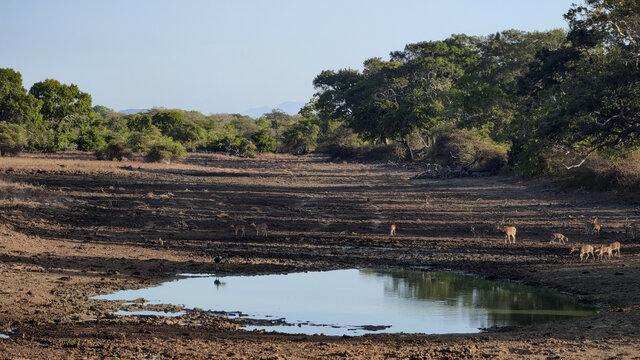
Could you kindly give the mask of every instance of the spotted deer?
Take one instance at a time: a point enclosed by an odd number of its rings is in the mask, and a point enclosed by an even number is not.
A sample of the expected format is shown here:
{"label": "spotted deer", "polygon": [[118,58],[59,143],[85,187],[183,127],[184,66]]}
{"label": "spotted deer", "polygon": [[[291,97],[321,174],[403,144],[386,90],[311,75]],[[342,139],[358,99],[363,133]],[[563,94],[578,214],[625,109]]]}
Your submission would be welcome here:
{"label": "spotted deer", "polygon": [[585,235],[598,235],[599,237],[599,234],[601,227],[599,223],[598,224],[598,219],[599,218],[595,217],[592,220],[588,221],[585,225]]}
{"label": "spotted deer", "polygon": [[511,243],[515,244],[516,240],[516,227],[512,226],[504,226],[496,225],[496,229],[501,232],[505,234],[505,244],[510,243]]}
{"label": "spotted deer", "polygon": [[583,261],[583,257],[584,255],[584,259],[588,259],[590,254],[593,258],[595,258],[593,246],[589,245],[584,245],[580,247],[575,247],[570,250],[570,254],[580,251],[580,260]]}
{"label": "spotted deer", "polygon": [[230,228],[234,229],[235,235],[237,238],[239,233],[240,233],[242,238],[243,237],[245,236],[245,225],[241,224],[234,224],[230,226],[232,227]]}
{"label": "spotted deer", "polygon": [[606,254],[607,254],[610,259],[612,256],[612,247],[608,245],[604,245],[599,248],[595,250],[596,254],[598,257],[599,258],[603,258],[605,253]]}
{"label": "spotted deer", "polygon": [[611,247],[612,253],[617,251],[617,256],[620,256],[620,250],[621,246],[620,242],[617,241],[610,244],[609,245],[610,249]]}
{"label": "spotted deer", "polygon": [[259,236],[262,234],[263,236],[267,236],[267,224],[265,223],[258,224],[256,225],[255,223],[251,223],[251,226],[255,228],[256,228],[256,235]]}
{"label": "spotted deer", "polygon": [[562,244],[569,240],[567,237],[560,233],[553,233],[552,236],[553,237],[551,241],[552,242],[556,241],[557,240]]}

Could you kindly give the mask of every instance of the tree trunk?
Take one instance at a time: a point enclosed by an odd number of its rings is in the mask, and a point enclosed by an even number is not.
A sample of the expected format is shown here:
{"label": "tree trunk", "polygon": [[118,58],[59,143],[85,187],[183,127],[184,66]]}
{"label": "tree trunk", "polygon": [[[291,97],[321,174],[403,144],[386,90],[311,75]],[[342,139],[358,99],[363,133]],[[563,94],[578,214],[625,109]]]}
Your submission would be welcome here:
{"label": "tree trunk", "polygon": [[402,143],[405,149],[406,158],[405,159],[410,162],[413,162],[414,160],[414,154],[411,148],[407,139],[406,138],[402,138]]}

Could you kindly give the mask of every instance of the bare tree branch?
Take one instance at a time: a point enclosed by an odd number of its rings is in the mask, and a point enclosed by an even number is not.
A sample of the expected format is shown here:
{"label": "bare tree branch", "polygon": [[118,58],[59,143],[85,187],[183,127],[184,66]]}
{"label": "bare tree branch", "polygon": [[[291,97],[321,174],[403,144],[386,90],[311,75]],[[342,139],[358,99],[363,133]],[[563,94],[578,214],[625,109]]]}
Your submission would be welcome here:
{"label": "bare tree branch", "polygon": [[596,124],[603,126],[607,124],[610,121],[614,119],[619,118],[624,116],[624,108],[620,109],[620,113],[612,116],[603,122],[602,123],[597,120],[596,119]]}

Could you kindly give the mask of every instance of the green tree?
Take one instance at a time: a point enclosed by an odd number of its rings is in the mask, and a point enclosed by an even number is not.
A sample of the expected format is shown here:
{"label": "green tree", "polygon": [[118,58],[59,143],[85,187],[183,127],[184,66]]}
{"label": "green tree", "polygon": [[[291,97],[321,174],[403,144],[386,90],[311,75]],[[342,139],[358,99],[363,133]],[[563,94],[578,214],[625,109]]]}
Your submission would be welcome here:
{"label": "green tree", "polygon": [[93,108],[94,113],[103,118],[106,118],[116,116],[117,113],[112,109],[102,105],[95,105]]}
{"label": "green tree", "polygon": [[320,129],[318,125],[309,120],[305,119],[294,124],[285,131],[282,136],[283,142],[289,151],[298,154],[304,154],[313,151],[317,145],[318,136]]}
{"label": "green tree", "polygon": [[568,35],[570,46],[552,51],[541,52],[522,81],[522,91],[530,95],[526,112],[518,126],[510,156],[510,160],[521,174],[529,175],[555,171],[558,167],[569,169],[582,165],[589,156],[598,151],[618,157],[640,147],[640,72],[638,66],[640,35],[638,31],[640,4],[636,2],[605,0],[587,0],[584,6],[573,6],[566,15],[570,28]]}
{"label": "green tree", "polygon": [[469,44],[469,38],[462,36],[456,36],[444,41],[424,42],[407,45],[404,51],[392,52],[390,61],[383,61],[377,58],[367,60],[362,74],[352,70],[342,70],[338,72],[324,71],[314,80],[314,85],[319,91],[317,105],[320,118],[330,117],[336,119],[344,119],[355,131],[366,139],[379,140],[395,139],[404,145],[407,160],[413,160],[413,151],[410,145],[410,137],[415,134],[428,134],[431,128],[440,121],[450,121],[454,118],[450,106],[456,90],[454,83],[464,72],[465,67],[479,56]]}
{"label": "green tree", "polygon": [[264,115],[265,119],[270,123],[272,129],[275,131],[276,147],[277,149],[278,144],[281,143],[281,136],[282,130],[292,122],[291,116],[284,112],[278,109],[273,109],[272,111]]}
{"label": "green tree", "polygon": [[42,107],[40,110],[46,125],[46,139],[42,150],[53,152],[66,149],[68,148],[72,135],[72,125],[78,125],[79,121],[86,122],[80,126],[85,126],[87,121],[90,121],[93,115],[93,110],[91,106],[91,96],[79,90],[76,84],[67,85],[53,79],[48,79],[41,82],[35,83],[30,90],[29,93],[36,98],[42,101]]}
{"label": "green tree", "polygon": [[127,116],[127,126],[130,130],[135,131],[145,131],[150,129],[153,125],[153,119],[151,115],[146,113],[141,114],[134,114]]}
{"label": "green tree", "polygon": [[175,126],[167,133],[170,137],[184,145],[187,149],[193,151],[198,147],[203,144],[206,138],[206,131],[196,123],[191,121],[189,121]]}
{"label": "green tree", "polygon": [[0,69],[0,121],[19,124],[23,126],[27,133],[27,137],[31,148],[41,148],[44,142],[43,136],[46,128],[40,110],[42,106],[42,102],[26,92],[28,91],[23,87],[21,74],[11,69]]}
{"label": "green tree", "polygon": [[252,136],[251,140],[255,145],[257,151],[261,153],[274,152],[276,151],[276,140],[269,133],[266,129],[257,132]]}
{"label": "green tree", "polygon": [[165,136],[173,128],[185,122],[184,116],[182,111],[176,110],[160,110],[162,111],[157,111],[152,114],[152,121],[153,125],[160,129]]}
{"label": "green tree", "polygon": [[78,150],[87,151],[95,151],[99,149],[104,148],[107,144],[100,130],[97,126],[93,126],[88,128],[81,131],[75,142],[77,144]]}
{"label": "green tree", "polygon": [[27,145],[27,141],[26,134],[24,130],[21,126],[17,124],[13,124],[2,121],[0,124],[0,156],[10,155],[14,155],[18,153],[24,149]]}
{"label": "green tree", "polygon": [[164,137],[151,144],[148,152],[145,156],[145,160],[149,162],[158,162],[162,161],[175,160],[179,159],[183,157],[185,153],[185,148],[178,142],[174,141],[170,138]]}

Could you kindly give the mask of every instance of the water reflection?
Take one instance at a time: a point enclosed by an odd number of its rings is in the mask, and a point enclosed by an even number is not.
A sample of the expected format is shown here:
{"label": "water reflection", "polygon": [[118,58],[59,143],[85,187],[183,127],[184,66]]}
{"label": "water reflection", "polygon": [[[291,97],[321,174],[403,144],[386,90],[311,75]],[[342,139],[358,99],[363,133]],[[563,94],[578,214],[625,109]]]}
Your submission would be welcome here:
{"label": "water reflection", "polygon": [[211,276],[193,276],[145,289],[124,291],[96,298],[112,300],[148,299],[150,304],[172,304],[218,312],[237,313],[248,319],[284,319],[268,326],[252,326],[247,329],[261,329],[292,333],[339,335],[358,335],[377,332],[436,333],[477,332],[482,328],[494,326],[519,325],[593,314],[596,308],[578,302],[575,298],[546,289],[540,289],[503,281],[490,281],[460,274],[397,269],[354,269],[322,272],[297,273],[281,275],[215,277]]}
{"label": "water reflection", "polygon": [[380,278],[385,279],[384,288],[386,296],[396,296],[412,300],[440,302],[452,307],[461,307],[469,309],[469,311],[478,310],[486,311],[487,317],[482,327],[516,325],[520,325],[557,320],[593,314],[595,310],[594,306],[581,303],[574,297],[548,289],[531,287],[509,281],[491,281],[475,277],[443,272],[428,272],[399,269],[387,269],[383,270],[365,269],[360,271],[363,276]]}

